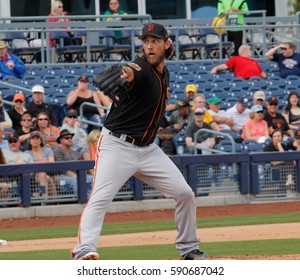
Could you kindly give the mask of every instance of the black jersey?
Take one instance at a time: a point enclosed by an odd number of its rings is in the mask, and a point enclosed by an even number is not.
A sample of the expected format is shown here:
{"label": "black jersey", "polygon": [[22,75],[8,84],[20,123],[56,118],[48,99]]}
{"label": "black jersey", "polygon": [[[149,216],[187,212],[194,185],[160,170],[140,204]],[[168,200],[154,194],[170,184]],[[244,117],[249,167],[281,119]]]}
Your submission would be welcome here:
{"label": "black jersey", "polygon": [[107,117],[104,126],[112,132],[126,134],[132,137],[138,141],[146,144],[150,144],[154,141],[162,114],[164,114],[165,106],[166,106],[169,92],[169,73],[168,68],[164,67],[163,73],[158,72],[156,68],[151,66],[146,59],[139,57],[132,63],[128,63],[128,65],[134,72],[134,78],[128,91],[129,96],[119,107],[112,106],[110,112]]}

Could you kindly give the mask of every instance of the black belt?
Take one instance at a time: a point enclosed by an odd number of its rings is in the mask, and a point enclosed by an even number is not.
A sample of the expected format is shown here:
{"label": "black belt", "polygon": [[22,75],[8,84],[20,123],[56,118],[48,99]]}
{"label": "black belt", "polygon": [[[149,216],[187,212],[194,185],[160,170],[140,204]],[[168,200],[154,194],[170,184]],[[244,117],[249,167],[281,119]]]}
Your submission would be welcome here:
{"label": "black belt", "polygon": [[[150,145],[139,141],[138,141],[132,137],[127,135],[126,136],[124,140],[125,141],[129,143],[140,147],[146,146]],[[123,134],[114,132],[109,132],[109,134],[120,139]]]}

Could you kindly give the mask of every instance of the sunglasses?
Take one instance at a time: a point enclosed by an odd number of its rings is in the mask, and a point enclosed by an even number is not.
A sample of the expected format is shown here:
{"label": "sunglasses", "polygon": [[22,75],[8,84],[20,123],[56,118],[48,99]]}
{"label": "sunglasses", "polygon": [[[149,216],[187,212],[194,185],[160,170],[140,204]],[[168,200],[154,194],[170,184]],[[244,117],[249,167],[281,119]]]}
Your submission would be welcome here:
{"label": "sunglasses", "polygon": [[264,111],[258,111],[255,113],[264,113]]}
{"label": "sunglasses", "polygon": [[279,104],[277,103],[269,103],[270,106],[277,106]]}
{"label": "sunglasses", "polygon": [[110,5],[117,5],[119,3],[115,2],[111,2]]}
{"label": "sunglasses", "polygon": [[10,140],[8,140],[8,142],[9,144],[16,143],[19,141],[12,139]]}
{"label": "sunglasses", "polygon": [[31,122],[33,120],[29,119],[22,119],[22,121],[27,122]]}
{"label": "sunglasses", "polygon": [[77,116],[71,115],[72,116],[68,116],[68,118],[77,118]]}
{"label": "sunglasses", "polygon": [[86,80],[78,80],[83,83],[88,83],[88,81]]}
{"label": "sunglasses", "polygon": [[204,113],[195,113],[195,115],[199,116],[204,115]]}
{"label": "sunglasses", "polygon": [[48,121],[48,118],[41,118],[39,119],[37,120],[39,121]]}
{"label": "sunglasses", "polygon": [[72,139],[71,135],[70,137],[63,137],[63,139],[68,140]]}
{"label": "sunglasses", "polygon": [[261,102],[265,100],[261,99],[256,99],[257,101],[261,101]]}
{"label": "sunglasses", "polygon": [[23,103],[23,101],[21,100],[16,100],[13,102],[18,103]]}

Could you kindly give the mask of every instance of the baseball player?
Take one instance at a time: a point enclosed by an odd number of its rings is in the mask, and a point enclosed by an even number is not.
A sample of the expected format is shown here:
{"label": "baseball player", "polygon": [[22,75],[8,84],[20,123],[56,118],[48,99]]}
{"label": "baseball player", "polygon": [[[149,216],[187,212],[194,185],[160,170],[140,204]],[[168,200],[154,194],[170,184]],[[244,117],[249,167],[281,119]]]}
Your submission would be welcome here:
{"label": "baseball player", "polygon": [[73,259],[80,260],[98,260],[97,246],[106,210],[118,191],[129,178],[133,175],[162,192],[167,197],[171,197],[176,201],[175,214],[175,220],[178,233],[176,240],[176,247],[182,257],[187,260],[195,260],[207,258],[207,254],[201,251],[198,246],[199,241],[196,232],[196,208],[194,194],[179,170],[162,150],[154,143],[160,119],[164,112],[169,92],[169,71],[164,65],[165,60],[172,54],[172,44],[168,37],[168,33],[164,26],[156,23],[151,23],[144,26],[140,38],[143,43],[144,54],[125,66],[114,66],[95,77],[94,83],[102,92],[113,100],[113,104],[105,122],[98,144],[95,168],[95,174],[92,194],[82,214],[78,234],[78,242],[76,246],[71,252]]}

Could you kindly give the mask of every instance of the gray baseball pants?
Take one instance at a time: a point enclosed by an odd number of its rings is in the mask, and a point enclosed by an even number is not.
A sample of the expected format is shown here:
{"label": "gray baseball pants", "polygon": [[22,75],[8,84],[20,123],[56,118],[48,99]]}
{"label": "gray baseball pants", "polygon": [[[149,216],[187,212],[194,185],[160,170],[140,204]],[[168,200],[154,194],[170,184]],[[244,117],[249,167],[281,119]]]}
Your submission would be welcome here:
{"label": "gray baseball pants", "polygon": [[166,197],[174,199],[176,203],[175,210],[175,221],[178,234],[175,241],[177,250],[183,255],[193,250],[198,248],[199,241],[197,237],[196,212],[196,208],[194,194],[179,170],[164,152],[154,143],[145,147],[138,147],[109,134],[109,130],[103,128],[98,146],[98,155],[96,159],[95,173],[92,194],[82,214],[81,220],[78,232],[78,243],[72,252],[76,255],[80,252],[96,252],[105,214],[109,205],[118,191],[131,176],[133,175],[150,185],[161,192]]}

